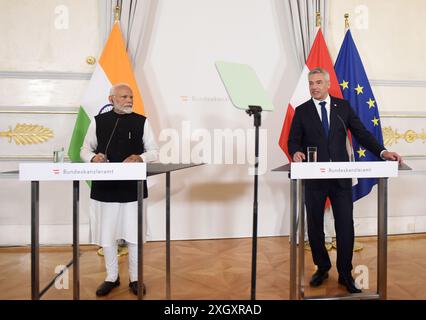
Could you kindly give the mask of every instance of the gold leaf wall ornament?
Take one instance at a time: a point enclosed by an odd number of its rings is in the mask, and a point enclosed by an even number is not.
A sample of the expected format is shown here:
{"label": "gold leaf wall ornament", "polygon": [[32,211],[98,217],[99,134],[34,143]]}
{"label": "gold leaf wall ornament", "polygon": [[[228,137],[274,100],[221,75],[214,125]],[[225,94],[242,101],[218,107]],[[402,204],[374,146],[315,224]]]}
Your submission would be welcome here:
{"label": "gold leaf wall ornament", "polygon": [[408,130],[404,133],[402,134],[398,133],[398,129],[394,129],[390,126],[388,127],[384,127],[382,130],[384,142],[385,147],[386,146],[390,146],[394,144],[398,143],[398,140],[402,139],[406,141],[408,143],[412,143],[416,141],[417,140],[423,140],[423,144],[424,143],[426,142],[426,134],[424,128],[421,133],[417,133],[416,131],[412,130]]}
{"label": "gold leaf wall ornament", "polygon": [[0,137],[5,137],[9,138],[9,144],[14,140],[15,144],[20,145],[26,145],[44,143],[49,139],[54,137],[53,131],[50,129],[40,125],[28,124],[17,124],[13,130],[10,126],[8,131],[0,131]]}

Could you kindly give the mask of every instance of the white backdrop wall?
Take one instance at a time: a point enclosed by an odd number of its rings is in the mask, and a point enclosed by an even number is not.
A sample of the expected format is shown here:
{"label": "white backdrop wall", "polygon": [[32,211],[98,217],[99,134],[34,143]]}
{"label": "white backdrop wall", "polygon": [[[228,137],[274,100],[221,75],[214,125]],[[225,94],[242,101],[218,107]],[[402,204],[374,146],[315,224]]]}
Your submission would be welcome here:
{"label": "white backdrop wall", "polygon": [[[290,34],[284,19],[285,13],[274,1],[250,0],[227,1],[158,1],[148,27],[152,32],[140,57],[135,62],[135,70],[150,119],[159,138],[164,137],[162,144],[171,144],[180,149],[180,160],[185,160],[186,148],[197,147],[197,133],[199,142],[216,145],[214,164],[174,173],[172,177],[172,238],[177,239],[235,237],[249,236],[251,231],[253,192],[253,177],[247,173],[253,162],[253,119],[241,111],[235,109],[228,100],[223,86],[214,67],[214,60],[226,60],[250,64],[254,68],[277,108],[273,113],[265,114],[262,120],[262,169],[267,172],[260,177],[259,212],[259,234],[264,235],[286,234],[287,230],[288,206],[286,199],[288,191],[285,176],[270,173],[270,169],[283,163],[284,157],[279,148],[277,142],[285,112],[281,102],[288,100],[299,72],[295,62]],[[42,200],[41,218],[43,243],[60,243],[70,241],[71,210],[65,202],[68,185],[58,186],[42,186]],[[2,210],[1,221],[2,235],[0,240],[2,244],[29,243],[29,193],[29,186],[25,187],[20,182],[5,181],[1,190],[1,196],[5,201],[13,191],[20,197]],[[164,239],[164,176],[150,178],[149,225],[152,240]],[[60,98],[53,92],[49,92],[52,99],[61,99],[55,104],[58,109],[67,108],[70,96],[82,95],[83,87],[71,93],[65,90]],[[219,157],[220,152],[218,142],[226,143],[221,135],[225,129],[240,136],[242,148],[236,146],[237,138],[230,137],[230,150],[224,144],[223,149],[226,154]],[[80,34],[84,28],[84,22],[74,15],[76,11],[70,6],[70,26],[67,32]],[[81,203],[82,241],[87,241],[87,219],[88,205],[86,200]],[[78,46],[72,55],[99,55],[83,46]],[[14,154],[11,149],[15,147],[2,140],[5,156]],[[42,9],[52,12],[59,2],[52,1]],[[2,162],[3,170],[14,168],[17,162]],[[87,187],[82,183],[82,199],[88,196]],[[180,141],[169,139],[175,129]],[[13,123],[17,120],[8,114],[6,123]],[[17,96],[25,96],[26,89],[22,88],[17,92]],[[73,122],[70,118],[66,131],[71,130]],[[11,9],[11,13],[23,20],[21,15]],[[92,13],[95,18],[100,11],[93,8]],[[27,106],[32,103],[28,100],[20,105]],[[43,154],[50,154],[53,146]],[[82,1],[80,5],[82,10],[86,3]],[[237,159],[243,160],[241,164],[236,164]],[[23,84],[25,79],[15,79]],[[53,14],[50,24],[56,18]],[[68,145],[65,138],[63,144]]]}
{"label": "white backdrop wall", "polygon": [[[135,71],[147,112],[163,150],[176,152],[178,161],[189,160],[191,154],[211,164],[172,173],[172,239],[247,237],[252,233],[253,176],[247,174],[253,162],[253,119],[231,105],[214,66],[214,61],[223,60],[247,63],[254,68],[275,105],[275,111],[262,116],[261,168],[264,173],[259,178],[259,236],[288,235],[289,213],[289,184],[285,174],[271,173],[272,169],[287,162],[277,144],[288,102],[300,73],[285,9],[281,1],[267,0],[179,0],[158,0],[150,9],[149,21],[140,52],[134,61]],[[84,63],[88,55],[99,56],[104,36],[105,6],[103,1],[55,1],[10,1],[0,0],[5,6],[11,25],[15,21],[24,21],[28,11],[40,12],[46,24],[33,23],[35,32],[47,33],[42,46],[45,54],[33,59],[30,50],[18,59],[13,53],[18,43],[22,51],[37,45],[38,38],[22,31],[2,35],[2,43],[11,43],[7,51],[2,50],[0,60],[0,77],[1,89],[0,112],[11,109],[26,110],[32,108],[53,111],[76,110],[93,67]],[[425,199],[416,197],[422,181],[416,175],[397,179],[390,182],[390,233],[426,232]],[[0,244],[29,244],[29,184],[2,180],[0,187]],[[71,243],[71,184],[42,184],[41,195],[41,243]],[[5,139],[0,140],[1,171],[15,169],[22,156],[35,155],[50,157],[52,149],[60,145],[67,146],[75,117],[72,112],[63,116],[25,114],[24,121],[44,124],[55,130],[55,138],[47,144],[34,147],[16,147]],[[382,26],[370,24],[371,31],[352,30],[369,76],[383,84],[400,79],[415,80],[418,85],[424,82],[424,73],[419,76],[412,67],[409,77],[397,70],[393,77],[377,70],[395,70],[393,66],[378,69],[375,61],[381,61],[378,47],[374,52],[369,49],[383,34],[374,34]],[[150,240],[163,240],[165,233],[165,176],[150,177],[149,218]],[[354,0],[346,2],[331,2],[327,42],[334,59],[343,37],[343,14],[346,9],[355,11],[360,2]],[[375,233],[375,191],[355,205],[356,231],[358,235]],[[387,95],[400,99],[399,93],[415,89],[418,95],[426,93],[424,87],[411,88],[401,87],[395,88],[384,85],[373,87],[382,113],[396,111]],[[81,184],[81,240],[88,243],[88,187]],[[54,28],[58,15],[54,10],[61,5],[67,6],[70,19],[68,29]],[[0,132],[20,121],[21,115],[2,112],[0,120]],[[370,7],[370,20],[387,20],[375,5]],[[402,12],[409,9],[400,1],[390,1]],[[410,111],[426,113],[424,104],[419,103]],[[424,128],[421,118],[414,118],[418,130]],[[27,58],[34,63],[19,64],[19,59]],[[386,43],[388,52],[398,44]],[[226,142],[222,136],[226,131],[231,134]],[[404,150],[404,142],[392,146]],[[423,3],[416,1],[416,8],[424,8]],[[64,50],[67,45],[67,54],[53,54]],[[423,166],[423,160],[416,160],[415,165]],[[419,139],[419,148],[425,147]],[[407,61],[410,66],[417,62]],[[419,48],[425,44],[415,43]]]}
{"label": "white backdrop wall", "polygon": [[[288,191],[285,175],[272,174],[269,170],[285,162],[277,143],[285,111],[282,104],[290,95],[299,72],[293,52],[290,33],[285,21],[285,12],[273,1],[201,1],[187,0],[177,2],[171,1],[159,1],[155,11],[150,39],[147,48],[145,62],[136,61],[136,73],[139,78],[148,114],[159,135],[160,144],[166,147],[172,145],[174,149],[179,151],[179,161],[188,161],[191,151],[195,155],[197,146],[212,144],[211,155],[200,152],[206,162],[214,162],[201,167],[172,174],[172,238],[177,239],[235,237],[250,236],[252,227],[253,176],[248,175],[249,163],[253,163],[253,120],[243,112],[234,108],[229,101],[214,65],[216,60],[224,60],[250,64],[254,68],[276,106],[276,111],[262,116],[262,160],[265,174],[260,177],[259,212],[259,235],[285,234],[288,230],[288,205],[286,198]],[[150,191],[150,203],[149,224],[153,240],[164,238],[164,177],[156,177]],[[237,138],[227,140],[235,145],[227,152],[216,145],[214,139],[225,141],[217,134],[225,129],[235,134],[243,133],[242,149],[236,145]],[[245,159],[244,164],[236,164],[238,159]],[[170,129],[178,134],[172,139]],[[234,160],[226,159],[230,152]]]}

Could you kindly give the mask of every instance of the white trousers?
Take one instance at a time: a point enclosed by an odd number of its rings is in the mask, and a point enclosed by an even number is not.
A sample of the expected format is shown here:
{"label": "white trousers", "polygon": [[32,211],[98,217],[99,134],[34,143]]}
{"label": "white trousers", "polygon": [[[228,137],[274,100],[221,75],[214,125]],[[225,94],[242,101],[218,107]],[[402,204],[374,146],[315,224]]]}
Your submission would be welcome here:
{"label": "white trousers", "polygon": [[[115,282],[119,274],[118,262],[117,251],[117,245],[103,247],[105,263],[106,271],[107,273],[105,281]],[[132,243],[128,243],[129,259],[129,275],[131,283],[138,280],[138,259],[137,244]]]}
{"label": "white trousers", "polygon": [[[106,271],[107,275],[105,281],[109,281],[113,282],[117,279],[119,272],[117,252],[117,240],[123,239],[127,242],[129,254],[129,277],[132,282],[138,280],[138,265],[137,242],[137,202],[119,203],[109,203],[91,200],[90,221],[90,230],[91,242],[99,245],[103,247]],[[148,226],[147,225],[147,211],[148,201],[144,198],[143,205],[143,237],[144,243],[146,242]]]}

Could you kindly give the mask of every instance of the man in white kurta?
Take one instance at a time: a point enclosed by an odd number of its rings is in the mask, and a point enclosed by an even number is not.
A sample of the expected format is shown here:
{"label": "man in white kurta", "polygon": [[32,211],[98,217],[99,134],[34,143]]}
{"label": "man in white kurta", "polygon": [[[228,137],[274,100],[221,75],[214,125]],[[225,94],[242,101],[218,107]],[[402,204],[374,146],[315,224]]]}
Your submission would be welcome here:
{"label": "man in white kurta", "polygon": [[[134,181],[112,181],[106,182],[92,181],[91,200],[90,226],[92,242],[103,247],[106,271],[106,279],[98,288],[96,292],[97,296],[104,296],[120,284],[117,254],[117,239],[123,239],[128,243],[129,255],[129,286],[132,292],[137,295],[138,266],[137,257],[137,195]],[[132,113],[133,97],[131,88],[126,84],[116,84],[111,89],[109,99],[113,106],[113,110],[95,117],[91,122],[80,153],[82,160],[86,162],[152,162],[158,159],[158,146],[148,120],[143,116]],[[146,205],[144,205],[143,217],[144,221],[144,240],[146,233]],[[146,191],[144,197],[148,197]]]}

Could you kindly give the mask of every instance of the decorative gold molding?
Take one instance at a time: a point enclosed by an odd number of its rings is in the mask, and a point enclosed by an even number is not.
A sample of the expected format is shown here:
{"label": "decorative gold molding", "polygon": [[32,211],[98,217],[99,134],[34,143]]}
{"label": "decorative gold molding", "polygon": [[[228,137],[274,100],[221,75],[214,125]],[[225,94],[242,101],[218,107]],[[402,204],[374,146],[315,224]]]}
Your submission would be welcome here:
{"label": "decorative gold molding", "polygon": [[[426,141],[426,136],[425,129],[422,129],[422,132],[419,133],[414,130],[408,129],[404,133],[400,133],[395,129],[390,126],[384,127],[382,129],[384,141],[385,146],[390,146],[394,144],[398,143],[398,140],[403,139],[407,143],[412,143],[420,139],[425,143]],[[400,113],[395,114],[381,114],[380,117],[383,118],[408,119],[426,119],[426,114],[418,114]],[[400,154],[404,158],[426,158],[426,154]]]}
{"label": "decorative gold molding", "polygon": [[52,130],[43,126],[39,125],[27,124],[20,124],[18,123],[13,130],[10,126],[8,131],[0,131],[0,137],[5,137],[9,138],[9,144],[13,140],[16,145],[27,145],[43,143],[50,139],[54,137]]}
{"label": "decorative gold molding", "polygon": [[417,131],[411,130],[406,130],[404,134],[399,133],[397,129],[394,129],[390,126],[382,128],[384,142],[385,146],[390,146],[399,142],[397,141],[401,139],[406,140],[404,141],[408,143],[412,143],[418,140],[423,140],[424,144],[426,140],[426,134],[424,130],[420,133],[415,132]]}

